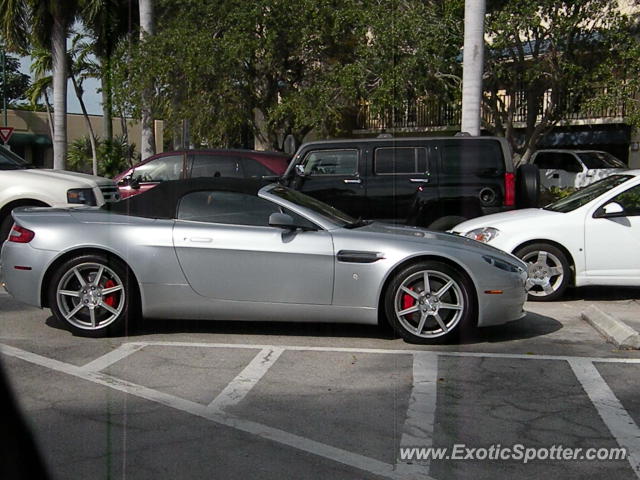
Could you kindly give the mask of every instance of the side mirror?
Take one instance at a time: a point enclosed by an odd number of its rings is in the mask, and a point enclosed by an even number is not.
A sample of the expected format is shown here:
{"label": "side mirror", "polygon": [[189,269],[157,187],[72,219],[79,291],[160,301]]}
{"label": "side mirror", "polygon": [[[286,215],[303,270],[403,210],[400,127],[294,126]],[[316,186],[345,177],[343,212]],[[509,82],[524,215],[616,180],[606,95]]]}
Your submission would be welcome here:
{"label": "side mirror", "polygon": [[300,164],[296,164],[298,165],[295,165],[295,171],[296,175],[300,177],[304,177],[306,176],[304,168],[304,165]]}
{"label": "side mirror", "polygon": [[136,190],[140,189],[140,184],[138,178],[136,178],[132,176],[130,176],[128,180],[128,183],[131,188]]}
{"label": "side mirror", "polygon": [[281,228],[289,230],[293,230],[297,228],[294,223],[294,219],[289,215],[284,213],[272,213],[269,217],[269,226]]}
{"label": "side mirror", "polygon": [[615,202],[610,202],[599,209],[594,216],[597,218],[612,218],[625,216],[624,209],[619,203]]}

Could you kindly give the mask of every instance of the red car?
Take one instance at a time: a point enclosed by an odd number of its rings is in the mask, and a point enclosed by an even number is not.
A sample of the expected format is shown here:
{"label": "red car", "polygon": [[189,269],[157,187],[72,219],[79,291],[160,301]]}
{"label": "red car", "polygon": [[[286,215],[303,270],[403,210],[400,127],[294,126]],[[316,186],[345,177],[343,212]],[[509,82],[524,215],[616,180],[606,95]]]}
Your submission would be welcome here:
{"label": "red car", "polygon": [[121,198],[129,197],[147,191],[163,181],[203,177],[231,177],[244,178],[279,177],[285,172],[291,157],[280,153],[249,150],[182,150],[161,153],[153,156],[116,176],[114,180],[117,182]]}

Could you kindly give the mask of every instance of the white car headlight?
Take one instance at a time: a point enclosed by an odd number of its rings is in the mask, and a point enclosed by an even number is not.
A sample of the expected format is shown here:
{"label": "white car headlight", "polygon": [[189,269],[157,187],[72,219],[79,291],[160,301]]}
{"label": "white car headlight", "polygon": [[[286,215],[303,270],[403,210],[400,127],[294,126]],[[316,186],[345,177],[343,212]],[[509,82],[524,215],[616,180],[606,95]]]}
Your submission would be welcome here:
{"label": "white car headlight", "polygon": [[470,238],[483,243],[486,243],[496,238],[499,234],[499,230],[495,228],[491,227],[482,227],[484,228],[475,229],[468,232],[463,236]]}

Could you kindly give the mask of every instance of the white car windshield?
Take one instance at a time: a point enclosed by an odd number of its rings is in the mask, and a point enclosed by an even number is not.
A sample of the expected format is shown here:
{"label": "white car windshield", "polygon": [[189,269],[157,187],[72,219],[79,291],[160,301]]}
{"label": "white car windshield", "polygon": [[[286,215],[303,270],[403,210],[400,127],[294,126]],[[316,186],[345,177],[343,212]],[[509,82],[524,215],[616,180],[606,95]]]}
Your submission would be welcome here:
{"label": "white car windshield", "polygon": [[635,177],[631,175],[612,175],[575,192],[568,196],[544,207],[547,210],[564,213],[572,211],[590,202],[615,187]]}
{"label": "white car windshield", "polygon": [[0,148],[0,170],[11,170],[24,169],[29,168],[29,164],[19,157],[19,156],[5,148]]}

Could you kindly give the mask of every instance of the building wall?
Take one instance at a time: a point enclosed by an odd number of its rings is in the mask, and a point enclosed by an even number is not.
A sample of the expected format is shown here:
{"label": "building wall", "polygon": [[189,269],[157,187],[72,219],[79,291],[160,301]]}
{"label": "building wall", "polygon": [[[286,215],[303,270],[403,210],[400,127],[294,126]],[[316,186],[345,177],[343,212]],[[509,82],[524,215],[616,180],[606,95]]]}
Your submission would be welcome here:
{"label": "building wall", "polygon": [[[14,110],[8,109],[7,114],[8,126],[14,127],[14,134],[32,134],[44,136],[51,140],[51,132],[49,118],[46,112],[38,112],[26,110]],[[39,166],[51,168],[53,161],[53,151],[51,145],[26,144],[12,146],[12,149],[29,161]],[[86,136],[89,132],[83,114],[67,114],[67,136],[69,144],[79,138]],[[131,119],[126,119],[126,125],[129,141],[134,144],[139,153],[141,131],[139,122]],[[163,149],[163,121],[155,121],[156,151],[160,153]],[[89,118],[94,132],[98,137],[102,136],[103,128],[103,117],[99,115],[90,115]],[[121,118],[115,117],[112,122],[114,136],[122,135],[124,131]],[[12,145],[11,139],[8,144]]]}

